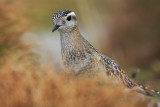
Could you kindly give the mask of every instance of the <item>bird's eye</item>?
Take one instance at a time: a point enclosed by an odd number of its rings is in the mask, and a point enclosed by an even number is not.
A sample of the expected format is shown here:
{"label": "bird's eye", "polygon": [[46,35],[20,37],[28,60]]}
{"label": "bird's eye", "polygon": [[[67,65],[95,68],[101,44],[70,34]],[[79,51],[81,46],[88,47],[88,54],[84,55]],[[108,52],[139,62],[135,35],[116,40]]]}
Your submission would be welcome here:
{"label": "bird's eye", "polygon": [[71,20],[71,16],[68,16],[67,19],[69,22]]}

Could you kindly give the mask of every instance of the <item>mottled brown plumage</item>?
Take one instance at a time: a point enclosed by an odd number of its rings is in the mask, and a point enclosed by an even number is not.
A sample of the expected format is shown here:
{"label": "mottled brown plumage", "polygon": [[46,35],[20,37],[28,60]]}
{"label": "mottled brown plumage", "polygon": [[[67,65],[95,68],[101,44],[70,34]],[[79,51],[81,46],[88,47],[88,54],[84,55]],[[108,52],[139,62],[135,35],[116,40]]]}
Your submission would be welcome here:
{"label": "mottled brown plumage", "polygon": [[61,50],[62,58],[65,68],[66,71],[76,75],[81,75],[79,74],[90,76],[98,75],[102,72],[105,72],[107,76],[106,77],[112,78],[117,81],[124,84],[125,85],[129,88],[131,88],[143,93],[150,95],[156,91],[148,91],[147,88],[137,84],[131,80],[121,68],[110,58],[106,56],[105,56],[99,52],[81,35],[77,26],[77,22],[75,13],[71,11],[67,10],[62,10],[60,11],[55,13],[52,18],[55,26],[53,30],[54,32],[57,28],[60,33],[61,43]]}

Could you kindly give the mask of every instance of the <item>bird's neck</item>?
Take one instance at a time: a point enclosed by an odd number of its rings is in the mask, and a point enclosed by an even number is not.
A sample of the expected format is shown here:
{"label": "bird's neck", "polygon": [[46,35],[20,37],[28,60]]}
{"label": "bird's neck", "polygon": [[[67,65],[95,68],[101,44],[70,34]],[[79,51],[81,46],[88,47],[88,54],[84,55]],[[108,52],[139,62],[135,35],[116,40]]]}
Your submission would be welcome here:
{"label": "bird's neck", "polygon": [[79,31],[78,27],[77,26],[70,32],[60,32],[61,44],[62,53],[64,51],[68,52],[74,50],[78,50],[83,51],[88,47],[87,44],[88,46],[88,41],[83,38]]}

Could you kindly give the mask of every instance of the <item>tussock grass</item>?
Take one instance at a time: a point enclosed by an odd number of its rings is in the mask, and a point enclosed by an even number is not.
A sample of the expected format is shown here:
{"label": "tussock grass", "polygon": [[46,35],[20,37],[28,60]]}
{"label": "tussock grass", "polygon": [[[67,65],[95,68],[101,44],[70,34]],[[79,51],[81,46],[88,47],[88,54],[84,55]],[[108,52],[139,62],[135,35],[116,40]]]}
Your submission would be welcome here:
{"label": "tussock grass", "polygon": [[124,87],[106,79],[103,79],[99,77],[90,78],[82,77],[75,77],[68,79],[65,72],[61,71],[55,72],[54,68],[50,62],[45,65],[40,66],[37,60],[39,57],[33,53],[25,49],[25,51],[19,51],[15,54],[10,54],[5,57],[1,59],[0,76],[0,106],[3,107],[18,107],[16,106],[25,107],[63,107],[67,106],[72,107],[85,107],[85,106],[89,107],[120,106],[136,106],[140,105],[143,106],[147,106],[147,100],[140,94],[133,92],[127,91]]}
{"label": "tussock grass", "polygon": [[17,1],[11,0],[13,1],[7,0],[1,0],[0,3],[0,16],[1,14],[0,21],[0,30],[1,28],[0,35],[0,55],[5,55],[5,51],[10,48],[14,46],[14,47],[18,45],[16,44],[19,44],[19,37],[27,28],[28,30],[29,22],[29,21],[25,14],[29,13],[25,10],[27,10],[27,3],[26,5],[25,0],[15,0]]}

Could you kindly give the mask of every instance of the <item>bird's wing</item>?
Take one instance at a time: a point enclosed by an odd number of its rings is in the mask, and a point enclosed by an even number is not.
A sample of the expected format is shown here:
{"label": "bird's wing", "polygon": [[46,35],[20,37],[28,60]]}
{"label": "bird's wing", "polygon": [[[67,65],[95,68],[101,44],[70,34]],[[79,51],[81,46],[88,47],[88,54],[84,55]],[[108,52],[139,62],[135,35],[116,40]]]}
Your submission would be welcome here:
{"label": "bird's wing", "polygon": [[131,88],[136,91],[142,93],[146,95],[153,96],[159,96],[160,94],[160,92],[158,91],[154,91],[156,90],[149,89],[146,87],[142,85],[136,83],[131,79],[128,77],[124,70],[123,70],[119,67],[120,66],[116,64],[112,59],[108,57],[103,55],[104,54],[100,54],[102,61],[102,62],[104,65],[106,69],[106,73],[110,76],[116,78],[120,80],[129,88]]}
{"label": "bird's wing", "polygon": [[106,73],[110,76],[123,82],[127,87],[132,88],[138,85],[130,79],[125,72],[125,71],[122,70],[119,66],[120,65],[117,65],[114,61],[113,59],[112,61],[112,59],[108,57],[103,55],[104,54],[100,54],[102,61],[102,62],[106,69]]}

